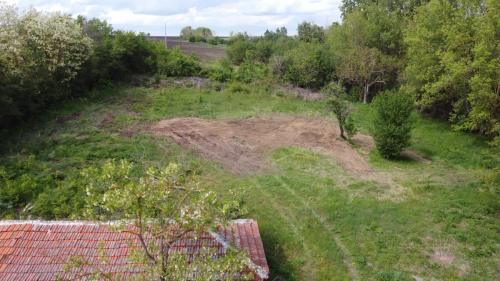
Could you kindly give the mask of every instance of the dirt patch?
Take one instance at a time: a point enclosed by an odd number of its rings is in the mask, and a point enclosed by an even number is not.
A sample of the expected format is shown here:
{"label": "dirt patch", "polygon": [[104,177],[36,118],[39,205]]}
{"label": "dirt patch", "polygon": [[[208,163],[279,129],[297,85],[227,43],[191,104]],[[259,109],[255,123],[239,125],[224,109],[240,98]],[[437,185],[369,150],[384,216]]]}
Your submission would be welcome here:
{"label": "dirt patch", "polygon": [[455,260],[455,256],[451,253],[445,250],[437,249],[431,254],[430,259],[435,262],[444,266],[451,266]]}
{"label": "dirt patch", "polygon": [[343,140],[339,139],[339,132],[336,123],[327,118],[309,118],[277,115],[269,118],[230,119],[220,120],[210,120],[195,118],[177,118],[164,120],[155,125],[151,129],[157,136],[168,136],[182,146],[193,150],[207,158],[221,163],[224,167],[238,174],[246,174],[254,172],[263,172],[273,169],[265,157],[265,153],[281,147],[298,146],[319,150],[330,155],[346,170],[355,175],[369,175],[372,170],[366,159]]}
{"label": "dirt patch", "polygon": [[100,121],[97,127],[101,129],[112,123],[114,121],[115,117],[113,113],[107,113],[104,118]]}
{"label": "dirt patch", "polygon": [[78,112],[68,115],[59,117],[56,119],[56,123],[59,124],[63,124],[69,121],[76,120],[78,120],[80,118],[81,114],[80,112]]}
{"label": "dirt patch", "polygon": [[[226,57],[226,52],[225,48],[221,45],[216,45],[216,46],[205,43],[192,42],[184,41],[177,37],[167,36],[167,44],[168,48],[179,48],[184,54],[189,55],[194,55],[198,57],[202,61],[206,62],[221,59]],[[148,36],[148,39],[156,41],[164,42],[165,38],[162,36]]]}

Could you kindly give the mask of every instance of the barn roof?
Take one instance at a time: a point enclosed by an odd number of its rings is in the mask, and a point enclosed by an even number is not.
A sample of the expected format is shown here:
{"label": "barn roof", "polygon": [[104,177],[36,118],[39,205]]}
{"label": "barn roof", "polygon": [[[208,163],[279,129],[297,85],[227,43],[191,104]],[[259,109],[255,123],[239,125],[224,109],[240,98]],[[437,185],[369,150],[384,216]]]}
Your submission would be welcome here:
{"label": "barn roof", "polygon": [[[44,281],[55,280],[59,277],[72,279],[73,275],[93,271],[96,267],[106,272],[111,272],[124,278],[128,277],[140,271],[140,267],[134,265],[128,256],[130,248],[129,241],[134,240],[134,234],[114,230],[110,227],[110,223],[103,223],[84,221],[0,221],[0,280]],[[177,251],[191,255],[196,254],[203,242],[214,250],[221,256],[230,242],[240,249],[247,251],[252,263],[251,267],[256,273],[255,281],[260,281],[267,278],[269,271],[257,223],[253,220],[235,220],[227,227],[216,232],[205,232],[195,238],[186,236],[174,244],[173,248]],[[78,271],[64,272],[64,268],[70,257],[79,256],[90,264],[86,267],[82,266]],[[102,262],[102,255],[106,256],[107,264]]]}

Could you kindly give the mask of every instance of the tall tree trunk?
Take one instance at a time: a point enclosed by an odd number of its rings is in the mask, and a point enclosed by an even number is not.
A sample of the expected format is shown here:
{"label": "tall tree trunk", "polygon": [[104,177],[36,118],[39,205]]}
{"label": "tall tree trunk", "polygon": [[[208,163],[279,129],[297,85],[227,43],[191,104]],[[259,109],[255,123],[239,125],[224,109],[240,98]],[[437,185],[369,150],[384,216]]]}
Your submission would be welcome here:
{"label": "tall tree trunk", "polygon": [[367,83],[365,83],[363,91],[363,103],[366,104],[368,103],[369,88],[369,84]]}

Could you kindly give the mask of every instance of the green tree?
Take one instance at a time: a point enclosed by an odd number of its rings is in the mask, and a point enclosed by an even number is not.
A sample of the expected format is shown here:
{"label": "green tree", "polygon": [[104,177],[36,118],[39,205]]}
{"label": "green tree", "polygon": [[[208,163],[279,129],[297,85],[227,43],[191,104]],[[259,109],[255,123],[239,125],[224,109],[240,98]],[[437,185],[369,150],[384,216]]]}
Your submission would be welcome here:
{"label": "green tree", "polygon": [[415,24],[410,27],[406,33],[405,40],[408,47],[408,59],[405,75],[406,86],[410,88],[415,94],[417,103],[421,111],[438,117],[447,118],[456,124],[455,128],[474,131],[497,138],[499,134],[500,89],[499,60],[499,50],[498,43],[500,39],[500,22],[498,14],[500,10],[498,1],[459,1],[453,2],[433,0],[426,5],[418,9],[415,18]]}
{"label": "green tree", "polygon": [[337,119],[340,131],[340,134],[343,139],[347,139],[344,132],[348,133],[347,134],[348,138],[351,138],[357,131],[353,121],[350,115],[351,111],[352,111],[348,101],[345,98],[345,92],[341,84],[337,82],[333,82],[326,86],[322,91],[328,95],[327,104],[328,108],[333,112]]}
{"label": "green tree", "polygon": [[319,89],[331,80],[334,69],[334,64],[324,47],[320,44],[314,43],[309,43],[301,42],[298,46],[287,51],[284,56],[284,67],[285,69],[283,77],[284,80],[297,86],[315,89]]}
{"label": "green tree", "polygon": [[428,0],[342,0],[341,10],[343,17],[356,10],[365,10],[367,6],[371,6],[375,4],[381,7],[385,10],[391,12],[397,12],[399,15],[404,16],[411,17],[419,6],[428,2]]}
{"label": "green tree", "polygon": [[401,30],[398,28],[399,24],[398,18],[393,14],[382,11],[379,6],[368,6],[365,11],[355,10],[346,16],[342,25],[332,25],[329,30],[327,41],[330,51],[336,63],[336,76],[350,85],[354,85],[358,86],[362,89],[361,100],[366,104],[369,100],[371,95],[373,95],[370,91],[375,84],[381,87],[386,85],[391,86],[396,80],[401,57]]}
{"label": "green tree", "polygon": [[373,135],[378,150],[381,155],[386,158],[393,158],[398,156],[402,150],[409,145],[411,137],[411,132],[413,125],[413,121],[411,117],[413,109],[413,101],[409,95],[401,91],[387,91],[378,95],[373,102],[374,111],[373,128]]}
{"label": "green tree", "polygon": [[363,90],[362,95],[362,99],[365,104],[370,100],[370,88],[376,84],[384,84],[386,80],[388,69],[386,60],[388,59],[379,52],[376,48],[358,47],[353,49],[347,53],[345,57],[341,59],[341,63],[337,66],[336,73],[339,78],[349,82],[361,85]]}
{"label": "green tree", "polygon": [[325,39],[325,34],[323,28],[313,23],[307,22],[302,22],[302,23],[298,25],[298,36],[299,40],[304,42],[311,43],[323,43]]}
{"label": "green tree", "polygon": [[[172,250],[174,243],[188,235],[197,236],[207,231],[226,224],[238,208],[238,203],[234,201],[221,202],[213,192],[205,191],[194,175],[185,174],[177,164],[172,163],[161,169],[150,167],[143,170],[126,161],[108,161],[102,167],[85,169],[82,174],[87,183],[86,214],[90,219],[105,220],[117,220],[117,231],[129,230],[140,242],[140,247],[133,249],[129,257],[146,267],[143,274],[146,280],[187,280],[212,280],[215,275],[222,280],[232,281],[235,276],[240,276],[241,280],[251,280],[253,274],[243,274],[247,268],[248,257],[231,247],[218,259],[213,258],[214,253],[210,251],[208,245],[202,245],[200,253],[188,262],[186,255]],[[109,273],[96,269],[94,276],[101,277]],[[196,277],[192,279],[192,272],[196,272]]]}
{"label": "green tree", "polygon": [[13,7],[0,2],[0,80],[0,122],[3,128],[8,123],[31,114],[47,105],[70,95],[72,86],[84,66],[92,51],[92,40],[83,33],[79,24],[69,16],[56,13],[46,14],[31,9],[21,14]]}
{"label": "green tree", "polygon": [[180,34],[181,38],[185,40],[189,40],[189,39],[193,34],[193,30],[191,26],[187,26],[183,28],[182,27]]}
{"label": "green tree", "polygon": [[474,59],[471,65],[474,73],[469,82],[471,91],[466,100],[470,105],[470,111],[463,119],[459,121],[458,128],[474,131],[495,138],[498,145],[500,145],[500,42],[500,1],[488,0],[486,4],[488,8],[484,14],[479,17],[474,26],[476,33],[474,42],[475,44],[472,50]]}
{"label": "green tree", "polygon": [[229,59],[235,64],[240,64],[251,55],[252,55],[255,49],[255,44],[253,44],[246,33],[239,33],[230,37],[228,42],[228,46],[226,50]]}
{"label": "green tree", "polygon": [[198,27],[194,29],[190,26],[185,26],[187,27],[182,28],[180,33],[180,37],[185,40],[188,40],[192,42],[206,42],[210,39],[213,39],[214,36],[212,30],[206,27]]}
{"label": "green tree", "polygon": [[166,50],[161,44],[159,47],[162,50],[157,52],[159,54],[158,59],[157,73],[162,75],[174,77],[178,77],[195,76],[199,74],[201,70],[200,64],[197,58],[193,56],[189,56],[185,55],[181,52],[179,48],[175,48]]}

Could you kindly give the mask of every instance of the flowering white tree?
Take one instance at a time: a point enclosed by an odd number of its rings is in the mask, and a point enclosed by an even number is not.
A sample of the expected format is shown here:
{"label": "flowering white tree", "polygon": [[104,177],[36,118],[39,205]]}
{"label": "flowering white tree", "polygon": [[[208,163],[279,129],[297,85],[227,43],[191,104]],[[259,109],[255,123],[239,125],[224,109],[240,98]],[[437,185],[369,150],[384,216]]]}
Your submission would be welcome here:
{"label": "flowering white tree", "polygon": [[71,83],[77,76],[82,67],[91,55],[92,49],[92,40],[84,34],[80,25],[68,15],[57,13],[46,14],[32,9],[21,13],[13,6],[0,1],[0,121],[5,116],[24,114],[16,111],[34,109],[57,98],[68,94]]}

